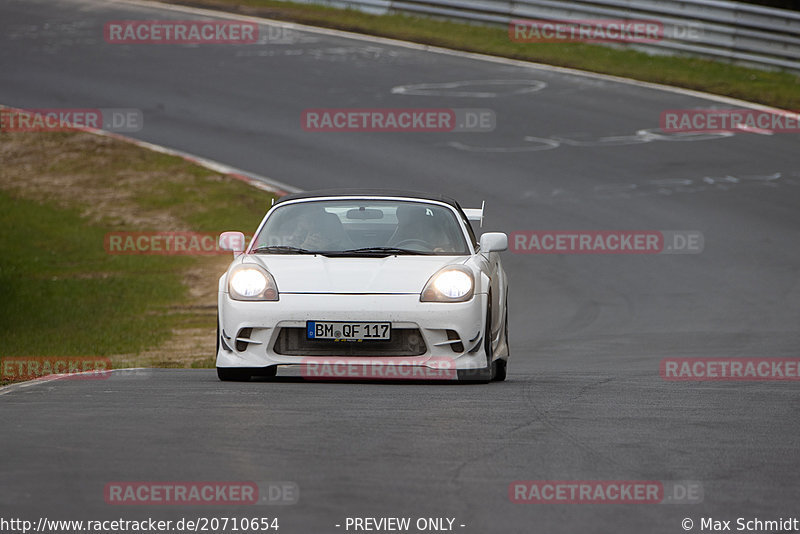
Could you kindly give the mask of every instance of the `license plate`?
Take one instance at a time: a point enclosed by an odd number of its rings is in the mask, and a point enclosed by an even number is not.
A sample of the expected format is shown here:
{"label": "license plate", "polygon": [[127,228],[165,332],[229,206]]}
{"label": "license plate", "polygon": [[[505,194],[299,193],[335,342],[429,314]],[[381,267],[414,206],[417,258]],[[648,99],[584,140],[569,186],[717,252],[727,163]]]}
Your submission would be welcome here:
{"label": "license plate", "polygon": [[331,340],[352,341],[379,340],[390,340],[391,328],[391,323],[387,322],[337,322],[307,321],[307,339]]}

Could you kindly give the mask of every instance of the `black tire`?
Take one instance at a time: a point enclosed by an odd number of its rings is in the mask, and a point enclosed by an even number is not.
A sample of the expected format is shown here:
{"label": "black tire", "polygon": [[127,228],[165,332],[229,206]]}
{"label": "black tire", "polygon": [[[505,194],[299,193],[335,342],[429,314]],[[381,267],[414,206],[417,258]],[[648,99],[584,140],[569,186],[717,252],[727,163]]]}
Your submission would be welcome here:
{"label": "black tire", "polygon": [[504,309],[505,313],[504,329],[504,333],[507,351],[508,353],[507,357],[510,357],[510,346],[508,326],[508,303],[506,298]]}
{"label": "black tire", "polygon": [[277,365],[258,368],[223,368],[217,367],[218,378],[223,381],[248,381],[253,377],[274,378],[277,374]]}
{"label": "black tire", "polygon": [[251,376],[251,369],[247,368],[223,368],[217,367],[217,374],[220,381],[249,381]]}
{"label": "black tire", "polygon": [[499,382],[506,380],[507,368],[507,360],[502,359],[498,359],[495,363],[495,371],[493,380]]}
{"label": "black tire", "polygon": [[[500,382],[506,380],[507,370],[507,363],[508,363],[506,359],[498,359],[495,363],[495,367],[493,380]],[[506,307],[506,314],[504,324],[504,333],[506,345],[508,345],[509,341],[508,336],[508,318],[507,305]]]}
{"label": "black tire", "polygon": [[273,378],[277,376],[277,372],[278,366],[276,365],[260,368],[254,368],[250,369],[251,376],[255,377],[266,378]]}

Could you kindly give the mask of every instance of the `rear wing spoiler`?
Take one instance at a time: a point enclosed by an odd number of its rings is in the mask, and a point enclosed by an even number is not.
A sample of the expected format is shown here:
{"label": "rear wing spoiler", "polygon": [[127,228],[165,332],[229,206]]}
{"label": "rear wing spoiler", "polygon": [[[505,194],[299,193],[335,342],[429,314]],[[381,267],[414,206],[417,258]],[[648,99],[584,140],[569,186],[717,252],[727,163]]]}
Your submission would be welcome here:
{"label": "rear wing spoiler", "polygon": [[482,201],[481,208],[464,208],[464,212],[467,217],[469,221],[479,221],[480,228],[481,226],[482,228],[484,215],[485,201]]}

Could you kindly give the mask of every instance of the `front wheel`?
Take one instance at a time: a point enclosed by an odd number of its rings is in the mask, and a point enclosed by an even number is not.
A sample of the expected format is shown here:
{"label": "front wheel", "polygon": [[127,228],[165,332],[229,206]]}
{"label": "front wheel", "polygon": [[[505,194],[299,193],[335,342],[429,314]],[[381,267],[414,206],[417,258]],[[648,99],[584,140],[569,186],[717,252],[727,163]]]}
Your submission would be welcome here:
{"label": "front wheel", "polygon": [[249,381],[251,376],[250,370],[246,368],[223,368],[217,367],[217,374],[220,381]]}
{"label": "front wheel", "polygon": [[249,381],[251,377],[274,378],[277,374],[277,365],[258,368],[225,368],[217,367],[218,378],[222,381]]}
{"label": "front wheel", "polygon": [[[496,381],[503,381],[506,379],[507,371],[507,359],[498,359],[495,363],[494,375],[493,380]],[[504,323],[504,330],[505,342],[508,347],[508,338],[508,318],[507,305],[506,307],[506,315]]]}
{"label": "front wheel", "polygon": [[498,359],[495,363],[494,377],[493,380],[498,382],[506,380],[507,368],[507,360],[502,359]]}

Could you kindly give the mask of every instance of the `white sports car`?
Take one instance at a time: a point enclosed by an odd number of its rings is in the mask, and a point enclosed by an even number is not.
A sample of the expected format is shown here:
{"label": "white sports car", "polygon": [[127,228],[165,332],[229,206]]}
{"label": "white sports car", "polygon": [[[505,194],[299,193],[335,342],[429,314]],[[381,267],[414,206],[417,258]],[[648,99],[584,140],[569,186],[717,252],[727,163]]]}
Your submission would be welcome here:
{"label": "white sports car", "polygon": [[247,380],[254,376],[275,376],[278,366],[299,366],[305,378],[332,379],[453,379],[485,382],[505,379],[508,356],[507,279],[498,254],[508,248],[507,234],[488,231],[477,240],[469,220],[483,220],[483,208],[463,210],[455,200],[445,197],[408,192],[338,190],[301,193],[283,197],[268,211],[247,248],[242,232],[223,232],[219,245],[235,254],[233,262],[219,281],[217,346],[216,367],[220,380]]}

